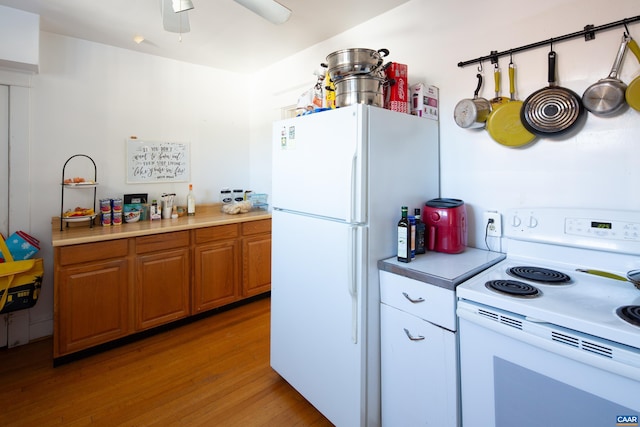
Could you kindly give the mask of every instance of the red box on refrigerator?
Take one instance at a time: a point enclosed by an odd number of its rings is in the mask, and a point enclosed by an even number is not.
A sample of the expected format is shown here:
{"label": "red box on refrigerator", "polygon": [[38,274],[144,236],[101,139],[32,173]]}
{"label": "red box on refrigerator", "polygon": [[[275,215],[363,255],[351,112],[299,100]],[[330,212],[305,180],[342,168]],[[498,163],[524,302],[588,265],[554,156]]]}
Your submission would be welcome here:
{"label": "red box on refrigerator", "polygon": [[392,62],[386,70],[386,74],[389,84],[386,88],[388,92],[385,97],[385,108],[394,111],[409,113],[409,94],[407,65],[398,63]]}

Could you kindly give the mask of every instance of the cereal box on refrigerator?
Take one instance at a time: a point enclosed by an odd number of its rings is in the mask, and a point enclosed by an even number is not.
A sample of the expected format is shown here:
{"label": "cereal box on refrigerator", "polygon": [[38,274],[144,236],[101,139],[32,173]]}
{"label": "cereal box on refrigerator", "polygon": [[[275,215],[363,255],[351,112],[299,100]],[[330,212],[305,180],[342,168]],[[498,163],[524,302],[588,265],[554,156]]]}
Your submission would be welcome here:
{"label": "cereal box on refrigerator", "polygon": [[411,94],[410,98],[411,106],[411,114],[435,120],[438,120],[438,93],[439,91],[437,87],[430,85],[426,85],[422,83],[419,83],[411,86]]}
{"label": "cereal box on refrigerator", "polygon": [[392,62],[386,70],[386,74],[389,84],[386,88],[388,92],[385,97],[385,108],[394,111],[409,113],[409,102],[408,98],[409,94],[407,65],[394,62]]}

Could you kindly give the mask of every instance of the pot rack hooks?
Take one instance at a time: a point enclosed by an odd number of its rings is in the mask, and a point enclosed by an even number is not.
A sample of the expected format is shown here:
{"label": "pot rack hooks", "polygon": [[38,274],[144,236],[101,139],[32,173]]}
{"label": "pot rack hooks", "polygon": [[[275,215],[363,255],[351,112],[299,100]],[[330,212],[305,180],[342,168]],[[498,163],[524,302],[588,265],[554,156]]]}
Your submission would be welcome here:
{"label": "pot rack hooks", "polygon": [[640,15],[634,17],[626,18],[621,20],[598,26],[589,25],[585,26],[583,30],[571,33],[541,41],[502,51],[491,51],[490,55],[484,56],[469,60],[459,62],[457,67],[463,67],[472,64],[480,63],[479,68],[482,67],[482,62],[488,60],[492,63],[496,63],[499,57],[504,56],[523,51],[547,45],[552,45],[558,42],[579,37],[584,37],[586,42],[595,39],[595,32],[607,30],[621,26],[624,26],[628,35],[630,33],[627,24],[640,21]]}

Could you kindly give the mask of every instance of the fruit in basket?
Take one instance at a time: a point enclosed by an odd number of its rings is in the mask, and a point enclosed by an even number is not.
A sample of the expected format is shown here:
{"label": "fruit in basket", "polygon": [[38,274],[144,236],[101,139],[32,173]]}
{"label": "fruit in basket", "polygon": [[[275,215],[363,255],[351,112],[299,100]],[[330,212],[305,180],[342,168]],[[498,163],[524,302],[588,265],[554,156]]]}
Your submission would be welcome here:
{"label": "fruit in basket", "polygon": [[73,217],[90,216],[95,214],[94,209],[90,208],[77,207],[73,210],[68,210],[63,213],[63,217],[68,218]]}

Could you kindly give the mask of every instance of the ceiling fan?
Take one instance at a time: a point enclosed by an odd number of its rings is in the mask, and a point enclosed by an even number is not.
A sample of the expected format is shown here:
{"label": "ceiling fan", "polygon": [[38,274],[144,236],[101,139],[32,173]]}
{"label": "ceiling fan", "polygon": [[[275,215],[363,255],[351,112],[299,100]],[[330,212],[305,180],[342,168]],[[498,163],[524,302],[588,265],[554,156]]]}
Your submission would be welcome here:
{"label": "ceiling fan", "polygon": [[178,33],[186,33],[190,31],[188,13],[183,13],[194,8],[193,4],[191,0],[162,0],[161,9],[163,21],[163,26],[166,31]]}
{"label": "ceiling fan", "polygon": [[[191,0],[161,0],[161,4],[163,21],[163,26],[166,31],[182,34],[190,31],[190,27],[188,14],[183,12],[194,9],[193,4]],[[274,0],[233,0],[237,3],[243,6],[267,20],[277,25],[282,24],[288,20],[292,11]]]}
{"label": "ceiling fan", "polygon": [[234,0],[234,1],[250,10],[274,24],[282,24],[288,20],[292,11],[274,0]]}

